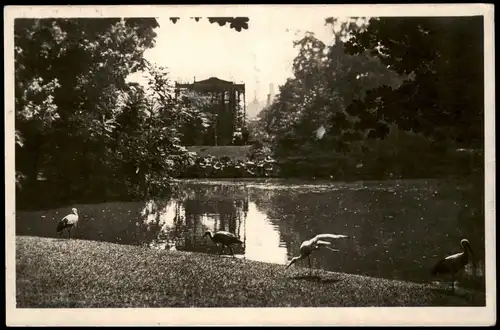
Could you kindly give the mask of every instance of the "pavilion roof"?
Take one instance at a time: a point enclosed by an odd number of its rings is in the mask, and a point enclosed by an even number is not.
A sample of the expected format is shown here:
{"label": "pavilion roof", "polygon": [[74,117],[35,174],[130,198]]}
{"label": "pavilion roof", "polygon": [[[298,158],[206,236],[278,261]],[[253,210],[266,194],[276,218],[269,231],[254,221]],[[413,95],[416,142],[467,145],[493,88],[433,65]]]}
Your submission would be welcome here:
{"label": "pavilion roof", "polygon": [[230,81],[223,80],[215,77],[211,77],[207,79],[188,84],[175,83],[177,88],[186,88],[193,89],[199,91],[224,91],[232,89],[238,90],[244,93],[245,89],[245,84],[236,84]]}

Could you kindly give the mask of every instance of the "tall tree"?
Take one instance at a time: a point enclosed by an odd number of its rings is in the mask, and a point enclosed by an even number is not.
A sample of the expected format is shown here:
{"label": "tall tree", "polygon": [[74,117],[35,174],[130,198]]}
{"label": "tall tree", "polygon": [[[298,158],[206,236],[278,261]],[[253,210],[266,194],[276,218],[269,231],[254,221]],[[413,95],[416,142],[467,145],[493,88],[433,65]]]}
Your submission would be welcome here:
{"label": "tall tree", "polygon": [[317,154],[318,162],[348,149],[350,143],[369,133],[371,129],[380,129],[379,126],[365,128],[355,127],[357,118],[349,114],[346,110],[353,101],[363,97],[369,89],[383,85],[394,87],[399,85],[401,80],[398,74],[387,68],[376,58],[365,52],[357,55],[347,55],[344,50],[344,42],[351,33],[363,27],[363,22],[356,19],[339,23],[333,19],[327,19],[328,24],[336,25],[333,36],[333,44],[326,45],[311,33],[306,33],[302,39],[295,42],[295,46],[299,49],[293,64],[294,77],[290,78],[280,89],[275,102],[262,113],[261,119],[270,135],[274,136],[275,148],[278,157],[305,156],[312,160]]}
{"label": "tall tree", "polygon": [[[369,125],[374,121],[396,124],[403,129],[421,133],[438,142],[455,143],[461,146],[479,148],[483,147],[484,93],[484,65],[483,52],[484,36],[482,15],[469,17],[393,17],[371,18],[366,29],[355,32],[346,44],[346,51],[350,54],[360,54],[368,51],[379,59],[387,66],[399,73],[411,76],[396,91],[383,87],[370,91],[364,100],[356,101],[348,111]],[[366,109],[372,109],[371,115],[367,115]]]}
{"label": "tall tree", "polygon": [[126,87],[125,79],[131,73],[141,69],[144,64],[143,55],[145,50],[154,46],[156,20],[147,18],[122,19],[118,18],[93,18],[59,19],[16,19],[14,30],[15,35],[16,127],[24,142],[23,148],[18,147],[16,154],[16,169],[27,176],[29,182],[34,183],[40,170],[44,168],[45,174],[58,183],[62,195],[71,195],[72,190],[99,184],[110,175],[106,169],[107,159],[113,152],[105,149],[105,144],[111,137],[116,115],[116,100],[120,90]]}

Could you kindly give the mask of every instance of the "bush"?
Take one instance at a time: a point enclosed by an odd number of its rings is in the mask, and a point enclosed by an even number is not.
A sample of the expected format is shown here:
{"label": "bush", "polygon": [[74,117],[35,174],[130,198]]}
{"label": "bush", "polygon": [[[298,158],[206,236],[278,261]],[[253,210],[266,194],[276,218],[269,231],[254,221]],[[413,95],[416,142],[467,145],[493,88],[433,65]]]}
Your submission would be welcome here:
{"label": "bush", "polygon": [[208,156],[204,157],[199,157],[194,161],[193,165],[187,167],[184,171],[179,174],[179,177],[184,178],[235,178],[258,177],[272,177],[277,175],[277,168],[275,160],[269,156],[243,160],[234,160],[228,157],[221,157]]}

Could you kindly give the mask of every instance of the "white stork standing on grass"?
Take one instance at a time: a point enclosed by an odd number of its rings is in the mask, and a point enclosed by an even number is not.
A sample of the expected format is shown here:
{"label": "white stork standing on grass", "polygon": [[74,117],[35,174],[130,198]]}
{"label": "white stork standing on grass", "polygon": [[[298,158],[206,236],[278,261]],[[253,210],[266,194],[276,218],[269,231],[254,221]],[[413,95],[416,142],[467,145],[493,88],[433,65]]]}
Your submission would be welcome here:
{"label": "white stork standing on grass", "polygon": [[469,252],[472,259],[474,267],[476,263],[474,254],[471,248],[470,243],[467,239],[462,239],[460,243],[463,250],[462,252],[458,253],[448,256],[436,263],[436,265],[432,268],[431,273],[434,276],[449,275],[451,279],[451,288],[454,293],[455,290],[454,283],[456,274],[460,271],[464,269],[465,265],[469,264]]}
{"label": "white stork standing on grass", "polygon": [[70,236],[72,228],[76,227],[79,219],[78,213],[76,208],[72,208],[72,213],[71,213],[67,215],[59,221],[57,227],[56,232],[59,233],[60,238],[64,229],[68,229],[68,234],[69,234],[68,238],[70,239]]}
{"label": "white stork standing on grass", "polygon": [[319,249],[323,247],[335,252],[339,252],[339,250],[337,249],[330,248],[331,243],[321,239],[329,239],[348,238],[350,237],[345,235],[339,234],[319,234],[313,238],[305,241],[301,244],[300,249],[300,255],[293,258],[287,266],[286,269],[288,269],[291,265],[304,258],[307,257],[309,265],[310,275],[312,275],[312,270],[310,256],[312,252]]}

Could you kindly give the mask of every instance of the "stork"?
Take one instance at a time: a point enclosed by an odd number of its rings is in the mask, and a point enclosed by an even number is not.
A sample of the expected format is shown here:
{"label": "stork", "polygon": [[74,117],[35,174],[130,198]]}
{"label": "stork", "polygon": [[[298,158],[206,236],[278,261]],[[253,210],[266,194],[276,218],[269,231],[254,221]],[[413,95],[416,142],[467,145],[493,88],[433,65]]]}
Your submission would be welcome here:
{"label": "stork", "polygon": [[59,235],[61,238],[64,229],[68,229],[69,236],[68,237],[70,240],[70,236],[72,228],[76,227],[79,219],[78,213],[76,208],[72,208],[72,213],[71,213],[67,215],[59,221],[57,227],[56,232],[60,234]]}
{"label": "stork", "polygon": [[205,236],[209,236],[212,241],[217,245],[221,244],[221,251],[220,253],[222,254],[226,245],[230,250],[233,257],[234,257],[234,254],[232,249],[230,245],[235,244],[243,244],[243,242],[237,238],[237,236],[232,233],[225,231],[217,231],[213,235],[211,231],[207,230],[202,237],[202,240]]}
{"label": "stork", "polygon": [[431,269],[431,273],[433,276],[448,275],[451,277],[451,288],[454,293],[455,289],[454,284],[456,274],[460,271],[464,269],[465,265],[469,264],[469,252],[473,260],[475,266],[475,257],[470,245],[470,242],[466,239],[462,239],[460,243],[463,251],[446,257],[435,264],[433,268]]}
{"label": "stork", "polygon": [[346,238],[350,237],[345,235],[339,234],[319,234],[313,238],[305,241],[301,244],[300,249],[300,255],[293,258],[287,266],[286,269],[288,269],[291,265],[304,258],[307,257],[309,265],[310,275],[312,275],[312,271],[311,262],[310,256],[312,252],[321,248],[322,247],[326,248],[334,252],[339,252],[339,249],[334,249],[330,247],[331,243],[321,239],[325,239],[332,238],[330,239]]}

